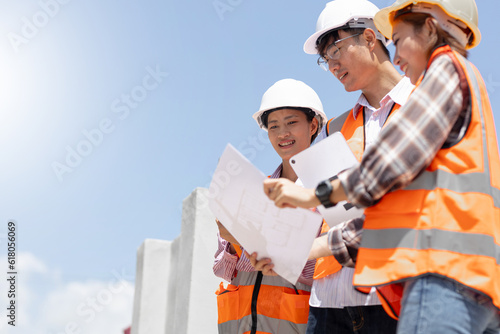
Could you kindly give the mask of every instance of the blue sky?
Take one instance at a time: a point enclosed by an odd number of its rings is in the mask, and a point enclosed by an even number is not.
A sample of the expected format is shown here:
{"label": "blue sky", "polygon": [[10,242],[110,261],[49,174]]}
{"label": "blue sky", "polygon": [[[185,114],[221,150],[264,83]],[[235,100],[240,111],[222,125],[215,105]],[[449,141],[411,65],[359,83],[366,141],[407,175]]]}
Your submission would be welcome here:
{"label": "blue sky", "polygon": [[[197,187],[208,187],[219,156],[229,141],[265,173],[271,173],[280,161],[251,117],[258,108],[263,92],[276,81],[287,77],[304,81],[317,91],[330,118],[354,106],[358,93],[346,93],[334,77],[316,66],[316,57],[302,52],[303,42],[314,32],[316,20],[327,1],[249,1],[241,0],[199,1],[94,1],[62,0],[0,1],[0,134],[1,169],[0,178],[0,245],[4,249],[8,221],[12,219],[18,223],[18,250],[24,260],[25,315],[43,334],[60,332],[71,316],[61,311],[58,317],[42,316],[35,308],[66,304],[65,298],[78,300],[98,292],[115,280],[122,283],[120,293],[124,307],[106,311],[106,319],[117,318],[116,322],[93,322],[83,333],[109,333],[118,331],[129,322],[123,316],[130,316],[137,247],[147,238],[172,240],[180,234],[182,201]],[[487,85],[496,119],[496,127],[500,130],[500,69],[496,60],[500,43],[500,36],[494,33],[500,4],[492,0],[477,0],[483,37],[481,44],[470,52],[470,59],[479,68]],[[372,1],[381,8],[390,5],[392,1]],[[24,327],[31,333],[37,333],[32,327]],[[0,249],[0,258],[7,253]]]}

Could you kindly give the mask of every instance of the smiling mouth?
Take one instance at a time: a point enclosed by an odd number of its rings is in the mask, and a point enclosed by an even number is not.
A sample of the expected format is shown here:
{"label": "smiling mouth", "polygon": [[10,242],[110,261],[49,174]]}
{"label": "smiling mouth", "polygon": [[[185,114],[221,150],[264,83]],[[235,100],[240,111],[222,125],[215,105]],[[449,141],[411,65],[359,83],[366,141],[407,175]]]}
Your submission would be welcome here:
{"label": "smiling mouth", "polygon": [[290,140],[292,141],[288,141],[283,143],[277,144],[281,147],[287,147],[295,143],[295,140]]}
{"label": "smiling mouth", "polygon": [[406,75],[406,71],[408,67],[408,66],[406,63],[405,65],[401,67],[401,69]]}
{"label": "smiling mouth", "polygon": [[347,74],[347,72],[345,73],[341,76],[339,78],[340,82]]}

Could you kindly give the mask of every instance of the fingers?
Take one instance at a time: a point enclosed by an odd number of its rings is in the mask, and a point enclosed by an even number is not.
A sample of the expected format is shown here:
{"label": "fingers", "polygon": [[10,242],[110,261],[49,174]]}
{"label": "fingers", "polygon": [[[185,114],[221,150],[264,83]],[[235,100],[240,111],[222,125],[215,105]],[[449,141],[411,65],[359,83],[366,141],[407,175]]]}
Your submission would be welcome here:
{"label": "fingers", "polygon": [[277,276],[277,273],[273,270],[274,266],[274,265],[275,264],[271,263],[271,259],[265,258],[266,259],[257,260],[257,253],[255,252],[251,254],[245,251],[245,254],[250,261],[253,267],[258,271],[262,271],[263,275],[270,276]]}
{"label": "fingers", "polygon": [[258,260],[257,258],[257,254],[258,253],[254,252],[251,254],[245,251],[245,254],[250,261],[250,262],[255,269],[256,270],[261,271],[263,267],[271,262],[271,260],[269,259],[264,259]]}
{"label": "fingers", "polygon": [[284,193],[280,190],[280,194],[279,192],[274,200],[276,206],[280,208],[295,208],[298,206],[296,206],[291,203],[290,202],[291,199]]}
{"label": "fingers", "polygon": [[281,179],[266,179],[264,182],[264,191],[270,200],[274,201],[275,205],[280,208],[286,208],[284,207],[295,208],[296,206],[289,202],[289,196],[287,196],[287,187],[293,187],[292,188],[296,185],[289,180],[280,178]]}
{"label": "fingers", "polygon": [[271,200],[275,200],[283,191],[283,187],[285,186],[289,186],[291,184],[295,184],[290,181],[291,180],[280,178],[278,179],[266,179],[264,182],[264,191],[265,193]]}
{"label": "fingers", "polygon": [[263,275],[268,276],[277,276],[277,273],[273,270],[274,266],[275,265],[271,263],[263,267],[262,271]]}
{"label": "fingers", "polygon": [[263,184],[264,186],[264,193],[269,197],[272,192],[273,192],[274,188],[279,180],[280,179],[266,179]]}

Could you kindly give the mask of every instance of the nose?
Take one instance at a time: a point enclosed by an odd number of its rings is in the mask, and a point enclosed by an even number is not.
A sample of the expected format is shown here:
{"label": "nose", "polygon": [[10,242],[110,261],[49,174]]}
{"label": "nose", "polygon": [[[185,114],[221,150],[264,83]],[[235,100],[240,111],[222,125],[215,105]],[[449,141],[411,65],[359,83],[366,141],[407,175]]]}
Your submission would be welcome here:
{"label": "nose", "polygon": [[336,76],[335,73],[340,67],[339,61],[337,60],[333,60],[329,59],[328,63],[329,67],[329,71],[335,76]]}
{"label": "nose", "polygon": [[396,48],[393,60],[394,65],[399,65],[400,63],[400,59],[401,61],[398,51],[398,49]]}
{"label": "nose", "polygon": [[281,128],[278,134],[278,139],[280,139],[280,140],[285,138],[289,136],[290,135],[290,131],[285,127]]}

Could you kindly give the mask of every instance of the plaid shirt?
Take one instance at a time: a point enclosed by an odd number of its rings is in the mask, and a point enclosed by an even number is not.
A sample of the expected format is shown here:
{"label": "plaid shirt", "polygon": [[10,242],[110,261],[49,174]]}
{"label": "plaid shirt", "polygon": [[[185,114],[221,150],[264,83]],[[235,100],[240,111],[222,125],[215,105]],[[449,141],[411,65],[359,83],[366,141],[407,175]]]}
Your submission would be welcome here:
{"label": "plaid shirt", "polygon": [[[430,165],[438,151],[445,145],[454,143],[464,135],[461,131],[464,124],[468,124],[471,116],[469,88],[467,82],[460,80],[458,70],[448,55],[440,55],[434,59],[420,84],[410,96],[407,102],[393,117],[382,130],[378,138],[365,152],[360,164],[340,174],[339,178],[350,202],[359,207],[367,207],[375,205],[386,193],[405,187]],[[359,218],[336,226],[330,230],[328,236],[329,246],[333,254],[342,265],[353,266],[361,240],[363,219]]]}

